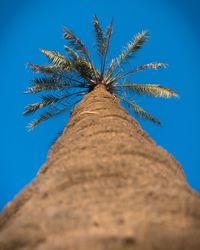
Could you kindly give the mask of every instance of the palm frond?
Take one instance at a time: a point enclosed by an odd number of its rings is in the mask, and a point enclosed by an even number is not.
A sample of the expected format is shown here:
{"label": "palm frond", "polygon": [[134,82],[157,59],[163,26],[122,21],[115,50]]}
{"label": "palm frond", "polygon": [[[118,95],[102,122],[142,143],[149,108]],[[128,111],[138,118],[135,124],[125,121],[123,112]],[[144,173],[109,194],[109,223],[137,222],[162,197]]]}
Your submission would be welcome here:
{"label": "palm frond", "polygon": [[93,25],[95,33],[96,42],[96,46],[98,54],[102,57],[104,56],[105,52],[105,41],[103,32],[99,23],[99,21],[96,15],[94,15],[93,18]]}
{"label": "palm frond", "polygon": [[86,89],[85,91],[81,90],[81,91],[70,93],[69,93],[62,95],[49,95],[41,96],[41,102],[33,104],[30,104],[25,107],[25,112],[24,110],[23,115],[29,115],[37,111],[38,109],[46,107],[62,101],[65,99],[69,98],[75,95],[79,95],[80,96],[89,92]]}
{"label": "palm frond", "polygon": [[92,63],[90,58],[89,53],[86,48],[86,47],[81,40],[74,35],[69,29],[65,28],[64,29],[64,37],[67,41],[68,40],[69,45],[73,47],[76,51],[82,54],[91,66],[91,68],[93,72],[93,74],[96,80],[97,80],[96,72],[94,67]]}
{"label": "palm frond", "polygon": [[33,86],[26,88],[28,89],[24,92],[25,94],[30,93],[37,93],[43,91],[53,91],[66,89],[71,88],[87,88],[87,85],[84,83],[76,80],[66,76],[64,77],[68,80],[66,80],[53,77],[41,78],[36,78],[31,81],[31,83]]}
{"label": "palm frond", "polygon": [[62,77],[56,76],[50,76],[52,77],[47,77],[35,78],[31,80],[30,84],[34,86],[41,86],[41,87],[46,85],[47,87],[51,85],[52,85],[53,88],[55,85],[55,90],[56,88],[57,87],[68,86],[72,83],[69,81],[67,82],[66,80],[61,78]]}
{"label": "palm frond", "polygon": [[[59,115],[65,112],[70,110],[71,105],[73,105],[76,103],[68,104],[70,103],[66,104],[67,103],[63,104],[62,102],[62,107],[52,107],[48,110],[43,112],[39,117],[39,118],[34,120],[30,123],[28,124],[27,128],[30,130],[34,129],[37,125],[49,119]],[[89,93],[86,91],[79,91],[81,92],[77,92],[65,95],[61,97],[60,97],[58,101],[60,101],[64,99],[68,98],[74,95],[82,96],[84,94]],[[43,99],[48,101],[48,97],[44,97]],[[30,109],[30,114],[34,112],[38,109],[38,107],[35,111],[31,112],[31,110]],[[56,101],[53,103],[52,103],[53,105]],[[25,114],[23,115],[27,115],[29,114]]]}
{"label": "palm frond", "polygon": [[65,28],[64,29],[64,38],[69,41],[68,42],[70,46],[74,47],[75,51],[76,50],[86,57],[87,60],[89,58],[89,54],[85,46],[82,41],[73,34],[69,29]]}
{"label": "palm frond", "polygon": [[41,96],[42,101],[38,103],[32,104],[30,104],[25,107],[25,111],[24,111],[23,115],[29,115],[37,111],[38,109],[43,108],[50,105],[54,104],[60,100],[61,100],[61,98],[57,96],[49,95],[45,95],[47,96]]}
{"label": "palm frond", "polygon": [[154,123],[159,125],[161,124],[159,120],[148,113],[142,108],[134,102],[126,99],[119,96],[118,97],[127,104],[131,111],[132,110],[137,115],[141,118],[145,118],[143,119],[148,120]]}
{"label": "palm frond", "polygon": [[25,94],[30,93],[37,93],[39,92],[49,90],[47,91],[56,90],[61,90],[67,87],[65,84],[61,84],[55,83],[57,84],[47,83],[43,83],[45,84],[36,85],[32,87],[30,87],[24,92]]}
{"label": "palm frond", "polygon": [[49,60],[57,66],[60,66],[61,68],[64,67],[68,69],[69,68],[70,70],[70,63],[69,59],[68,61],[66,57],[58,53],[59,52],[44,50],[45,49],[40,49],[41,53],[45,54]]}
{"label": "palm frond", "polygon": [[71,108],[67,105],[66,104],[63,108],[59,108],[55,107],[50,110],[43,112],[44,113],[40,115],[38,119],[33,120],[32,122],[28,124],[27,128],[29,129],[27,130],[33,130],[36,126],[42,122],[43,122],[49,119],[59,115],[65,112]]}
{"label": "palm frond", "polygon": [[129,62],[127,61],[132,58],[136,51],[138,51],[143,45],[147,40],[148,38],[148,33],[147,31],[143,31],[139,33],[128,43],[127,47],[122,51],[122,52],[117,59],[118,64]]}
{"label": "palm frond", "polygon": [[76,51],[71,48],[67,46],[64,46],[65,49],[68,54],[72,60],[78,60],[76,59],[80,57],[79,56],[76,52]]}
{"label": "palm frond", "polygon": [[158,84],[139,84],[125,83],[121,85],[116,85],[117,88],[126,88],[132,91],[133,91],[138,94],[147,95],[155,97],[162,97],[164,98],[177,97],[178,95],[174,90],[164,87]]}
{"label": "palm frond", "polygon": [[59,79],[60,78],[54,77],[42,77],[40,78],[34,78],[33,81],[32,79],[30,83],[33,85],[41,85],[50,83],[53,84],[57,84]]}
{"label": "palm frond", "polygon": [[94,72],[92,66],[89,62],[84,59],[81,59],[80,57],[78,58],[72,62],[73,66],[73,67],[80,76],[85,79],[85,80],[90,82],[95,76],[94,77]]}
{"label": "palm frond", "polygon": [[28,63],[28,67],[33,71],[37,73],[48,74],[53,74],[60,70],[62,69],[59,66],[55,65],[45,65],[43,66],[30,63]]}
{"label": "palm frond", "polygon": [[89,62],[85,59],[80,57],[74,50],[66,46],[65,45],[65,49],[68,53],[72,59],[71,64],[72,68],[82,77],[86,80],[91,80],[94,76],[94,70],[90,62]]}
{"label": "palm frond", "polygon": [[165,68],[169,65],[165,63],[147,63],[149,64],[145,64],[135,68],[127,72],[115,77],[112,77],[114,78],[110,80],[107,84],[111,84],[118,81],[119,80],[129,75],[137,72],[142,71],[146,69],[151,69],[156,70],[160,68]]}
{"label": "palm frond", "polygon": [[160,68],[167,68],[168,64],[164,63],[157,62],[159,63],[154,62],[156,63],[150,63],[142,65],[128,72],[128,74],[133,73],[134,73],[147,69],[151,69],[156,70]]}
{"label": "palm frond", "polygon": [[101,73],[102,71],[102,76],[104,75],[104,71],[106,62],[107,55],[110,43],[110,41],[113,29],[113,19],[109,25],[106,30],[105,43],[105,51],[103,57],[102,64],[102,68]]}
{"label": "palm frond", "polygon": [[116,58],[112,59],[112,60],[107,69],[105,77],[107,81],[111,76],[112,76],[114,68],[114,66],[116,62]]}

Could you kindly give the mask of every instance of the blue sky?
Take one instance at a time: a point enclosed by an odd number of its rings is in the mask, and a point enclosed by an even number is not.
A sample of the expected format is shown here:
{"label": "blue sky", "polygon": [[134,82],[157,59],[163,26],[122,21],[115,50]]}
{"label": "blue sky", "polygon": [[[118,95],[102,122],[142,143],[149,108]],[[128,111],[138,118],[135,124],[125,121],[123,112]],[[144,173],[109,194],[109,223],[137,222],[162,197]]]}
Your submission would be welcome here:
{"label": "blue sky", "polygon": [[144,98],[137,98],[138,103],[161,120],[163,125],[159,127],[148,122],[140,121],[142,126],[156,142],[170,152],[181,164],[190,186],[200,192],[200,160],[199,156],[200,136],[198,129],[200,125],[199,111],[199,95],[200,87],[199,64],[200,52],[199,48],[200,40],[200,17],[198,11],[200,7],[200,1],[188,0],[183,1],[173,0],[142,0],[138,1],[132,0],[95,0],[91,1],[83,0],[72,1],[62,0],[35,0],[29,1],[21,0],[1,1],[0,18],[1,37],[0,42],[1,86],[3,90],[0,101],[1,107],[1,142],[0,149],[1,153],[0,200],[0,209],[10,200],[26,185],[33,179],[41,165],[45,162],[49,147],[56,135],[65,125],[68,118],[67,114],[54,120],[43,123],[31,133],[27,132],[25,128],[30,119],[22,116],[24,106],[37,100],[36,96],[32,97],[23,93],[33,75],[26,67],[27,62],[32,62],[38,64],[43,64],[47,62],[44,56],[39,53],[39,48],[64,52],[63,47],[65,42],[62,36],[62,30],[64,26],[73,30],[85,43],[93,55],[95,53],[92,26],[92,15],[96,13],[104,27],[108,24],[112,17],[114,18],[114,33],[112,38],[109,58],[115,57],[124,45],[138,32],[142,30],[149,30],[151,36],[149,41],[137,55],[132,62],[132,66],[158,61],[166,62],[171,66],[167,69],[154,72],[146,71],[133,76],[136,83],[158,83],[176,90],[180,93],[180,98],[171,100]]}

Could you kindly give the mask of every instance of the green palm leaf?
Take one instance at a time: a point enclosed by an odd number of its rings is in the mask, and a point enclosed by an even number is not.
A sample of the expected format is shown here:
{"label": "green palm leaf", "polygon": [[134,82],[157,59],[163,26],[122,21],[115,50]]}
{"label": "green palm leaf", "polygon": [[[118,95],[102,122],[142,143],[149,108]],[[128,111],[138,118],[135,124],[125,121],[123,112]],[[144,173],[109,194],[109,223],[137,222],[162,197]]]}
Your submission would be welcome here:
{"label": "green palm leaf", "polygon": [[125,83],[122,85],[116,85],[117,88],[127,88],[132,91],[133,91],[138,94],[149,95],[155,97],[162,97],[164,98],[177,97],[178,95],[174,90],[164,87],[158,84],[137,84]]}
{"label": "green palm leaf", "polygon": [[142,65],[128,72],[128,74],[133,73],[134,73],[147,69],[151,69],[156,70],[160,68],[165,68],[169,65],[165,63],[156,62],[154,63],[150,63]]}
{"label": "green palm leaf", "polygon": [[137,115],[141,118],[145,118],[143,119],[148,120],[154,123],[159,125],[161,124],[159,120],[148,113],[142,108],[134,102],[121,97],[118,97],[127,104],[131,111],[132,110]]}
{"label": "green palm leaf", "polygon": [[79,56],[76,52],[76,51],[71,48],[67,46],[64,46],[65,49],[69,56],[72,60],[78,60],[76,59],[80,57]]}
{"label": "green palm leaf", "polygon": [[68,61],[66,57],[62,55],[57,52],[45,50],[44,49],[40,49],[41,53],[45,54],[49,60],[57,66],[61,66],[61,68],[64,67],[68,69],[70,69],[70,63],[69,59]]}
{"label": "green palm leaf", "polygon": [[89,54],[85,46],[80,39],[75,36],[69,29],[65,28],[64,29],[64,37],[67,41],[68,40],[70,46],[75,47],[73,48],[82,54],[88,59],[89,59]]}
{"label": "green palm leaf", "polygon": [[55,65],[45,65],[43,66],[30,63],[28,63],[28,67],[33,71],[37,73],[50,74],[54,74],[59,71],[62,70],[59,66]]}
{"label": "green palm leaf", "polygon": [[117,59],[118,64],[125,63],[132,58],[136,51],[138,51],[143,45],[147,40],[148,38],[148,32],[146,31],[142,31],[144,32],[139,33],[129,42],[127,46],[122,52]]}
{"label": "green palm leaf", "polygon": [[33,120],[32,122],[28,124],[27,128],[29,129],[27,130],[31,130],[33,129],[39,124],[42,122],[43,122],[49,119],[59,115],[66,112],[66,111],[70,109],[69,105],[67,105],[62,108],[58,108],[54,107],[54,108],[47,111],[43,112],[44,113],[40,115],[38,119]]}
{"label": "green palm leaf", "polygon": [[106,45],[105,46],[105,41],[104,37],[103,32],[99,23],[99,21],[96,15],[94,15],[93,18],[93,25],[95,33],[96,46],[98,54],[102,57],[103,57],[105,53],[105,49]]}
{"label": "green palm leaf", "polygon": [[116,61],[115,57],[114,60],[113,58],[107,69],[105,78],[106,78],[107,81],[112,75],[114,70],[114,66],[116,62]]}
{"label": "green palm leaf", "polygon": [[156,70],[160,68],[166,68],[168,65],[165,63],[147,63],[149,64],[145,64],[130,70],[130,71],[124,73],[118,76],[113,77],[113,78],[106,83],[108,85],[113,84],[113,83],[118,81],[118,80],[122,79],[127,76],[137,72],[142,71],[146,69],[151,69]]}
{"label": "green palm leaf", "polygon": [[103,79],[104,72],[106,61],[106,59],[110,43],[110,41],[113,29],[113,21],[111,21],[111,22],[107,28],[106,30],[105,43],[105,51],[102,59],[101,72],[101,76]]}
{"label": "green palm leaf", "polygon": [[67,87],[65,86],[67,85],[61,84],[57,84],[59,83],[54,84],[50,83],[43,83],[45,84],[38,85],[31,87],[30,87],[23,93],[37,93],[43,91],[57,90],[61,90]]}
{"label": "green palm leaf", "polygon": [[94,67],[92,63],[88,52],[85,45],[83,44],[81,40],[74,35],[69,29],[65,28],[64,29],[64,38],[69,41],[68,42],[70,46],[74,47],[75,50],[80,53],[85,57],[85,60],[91,65],[90,69],[91,68],[93,72],[93,74],[96,80],[97,80],[96,72]]}
{"label": "green palm leaf", "polygon": [[72,62],[73,66],[74,70],[75,69],[79,76],[80,76],[85,79],[85,80],[90,82],[95,77],[93,69],[91,64],[87,61],[83,59],[81,59],[80,57],[78,58]]}
{"label": "green palm leaf", "polygon": [[43,78],[36,78],[31,81],[31,84],[34,85],[30,87],[23,93],[37,93],[43,91],[52,91],[61,90],[69,88],[84,88],[88,87],[84,83],[77,81],[77,83],[72,82],[71,78],[64,77],[67,79],[67,80],[54,77],[45,77]]}
{"label": "green palm leaf", "polygon": [[52,76],[54,77],[48,77],[36,78],[30,81],[32,82],[29,82],[33,85],[42,85],[51,83],[52,84],[57,84],[59,79],[60,78],[56,77]]}
{"label": "green palm leaf", "polygon": [[25,107],[25,111],[24,111],[23,115],[29,115],[37,111],[38,109],[43,108],[50,105],[54,104],[62,99],[63,98],[57,97],[59,96],[48,95],[46,96],[41,96],[42,101],[38,103],[32,104],[30,104]]}

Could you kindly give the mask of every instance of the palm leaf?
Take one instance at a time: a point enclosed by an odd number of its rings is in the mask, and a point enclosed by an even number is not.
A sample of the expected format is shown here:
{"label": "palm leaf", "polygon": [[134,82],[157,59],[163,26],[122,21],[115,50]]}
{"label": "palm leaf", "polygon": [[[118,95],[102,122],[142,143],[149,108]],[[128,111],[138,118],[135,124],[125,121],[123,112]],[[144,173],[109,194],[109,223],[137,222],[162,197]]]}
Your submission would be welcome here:
{"label": "palm leaf", "polygon": [[52,74],[56,73],[56,72],[61,70],[61,68],[59,66],[55,65],[44,65],[44,66],[32,64],[33,63],[28,63],[28,67],[33,71],[37,73],[50,74]]}
{"label": "palm leaf", "polygon": [[117,59],[119,66],[122,63],[127,62],[132,58],[136,51],[138,51],[143,45],[147,40],[148,38],[148,32],[146,31],[142,31],[144,32],[139,33],[129,42],[127,46],[122,52]]}
{"label": "palm leaf", "polygon": [[[65,108],[55,107],[53,107],[46,111],[42,114],[40,115],[38,119],[33,120],[32,122],[28,124],[27,128],[30,130],[34,129],[36,126],[42,122],[59,115],[65,112],[70,109],[71,105],[74,105],[74,103],[70,104],[63,104],[62,102],[62,106]],[[77,92],[69,94],[59,97],[59,100],[57,101],[62,101],[62,100],[70,97],[74,95],[77,95],[82,96],[82,95],[87,93],[87,91],[79,91],[81,92]],[[46,96],[47,97],[43,97],[44,101],[48,101],[48,97]],[[36,111],[39,108],[36,108],[36,110],[32,112],[30,109],[30,114]],[[51,104],[53,104],[57,102],[56,100],[55,102]],[[23,115],[28,115],[28,112],[27,114],[23,113],[25,114]]]}
{"label": "palm leaf", "polygon": [[156,70],[160,68],[166,68],[168,65],[165,63],[147,63],[149,64],[145,64],[131,70],[125,73],[115,77],[108,82],[107,81],[107,85],[109,85],[129,75],[137,72],[142,71],[146,69],[151,69]]}
{"label": "palm leaf", "polygon": [[87,80],[88,80],[92,79],[94,75],[92,65],[86,60],[80,57],[74,50],[69,47],[65,46],[65,49],[68,53],[71,58],[72,58],[71,65],[76,72],[82,77]]}
{"label": "palm leaf", "polygon": [[116,59],[115,58],[113,59],[112,60],[107,69],[105,79],[106,77],[106,81],[107,80],[112,76],[114,68],[115,62],[116,64]]}
{"label": "palm leaf", "polygon": [[42,122],[43,122],[49,119],[59,115],[67,111],[70,107],[67,105],[65,106],[63,107],[65,108],[57,108],[55,107],[50,110],[43,112],[44,113],[40,115],[38,119],[33,120],[32,122],[28,124],[27,128],[30,130],[34,129],[36,126]]}
{"label": "palm leaf", "polygon": [[81,59],[80,57],[78,58],[71,63],[73,63],[73,67],[80,76],[85,79],[85,80],[90,82],[92,79],[93,81],[94,73],[93,69],[91,65],[88,61],[87,61],[83,59]]}
{"label": "palm leaf", "polygon": [[41,97],[42,101],[38,103],[32,104],[30,104],[25,107],[25,111],[24,111],[23,115],[29,115],[37,111],[38,109],[43,108],[50,105],[54,104],[59,101],[61,100],[61,98],[57,96],[50,95],[46,95]]}
{"label": "palm leaf", "polygon": [[79,59],[79,55],[71,48],[67,46],[64,46],[64,47],[66,51],[70,57],[71,58],[73,59],[71,60],[77,60],[78,57]]}
{"label": "palm leaf", "polygon": [[104,74],[105,65],[106,63],[106,59],[110,43],[110,41],[113,29],[113,19],[109,25],[106,30],[105,43],[105,50],[102,62],[102,68],[101,73],[102,71],[102,78]]}
{"label": "palm leaf", "polygon": [[104,37],[103,32],[99,23],[99,21],[96,15],[94,15],[93,18],[93,25],[95,33],[96,42],[96,46],[98,54],[102,57],[104,56],[105,52],[105,41]]}
{"label": "palm leaf", "polygon": [[68,69],[70,69],[70,63],[69,59],[68,61],[66,57],[62,55],[57,52],[45,50],[44,49],[40,49],[41,53],[45,54],[49,60],[57,66],[61,66],[61,68],[64,67]]}
{"label": "palm leaf", "polygon": [[52,77],[48,77],[34,78],[33,81],[32,79],[30,83],[35,86],[41,86],[41,88],[46,85],[47,87],[51,85],[52,85],[53,88],[55,85],[55,90],[56,88],[57,87],[67,86],[71,85],[71,83],[66,81],[65,79],[61,79],[63,78],[59,76],[50,76]]}
{"label": "palm leaf", "polygon": [[65,28],[64,29],[64,37],[67,41],[68,40],[70,46],[74,47],[75,50],[83,55],[88,62],[91,66],[90,65],[91,70],[92,68],[93,74],[96,80],[97,80],[96,72],[92,63],[88,52],[85,46],[80,39],[75,36],[69,29]]}
{"label": "palm leaf", "polygon": [[37,78],[32,80],[31,83],[33,86],[29,87],[24,93],[37,93],[43,91],[62,90],[68,88],[84,88],[88,87],[83,83],[74,79],[69,78],[66,76],[64,77],[68,80],[66,81],[65,79],[61,79],[53,77],[49,78]]}
{"label": "palm leaf", "polygon": [[52,84],[57,84],[59,79],[60,78],[54,77],[42,77],[40,78],[34,78],[33,81],[32,79],[30,83],[34,85],[42,85],[51,83]]}
{"label": "palm leaf", "polygon": [[142,65],[128,72],[128,74],[133,73],[134,73],[147,69],[151,69],[156,70],[160,68],[165,68],[169,65],[165,63],[160,63],[160,62],[158,63],[150,63]]}
{"label": "palm leaf", "polygon": [[145,118],[143,119],[148,120],[154,123],[159,125],[161,124],[159,120],[148,113],[142,108],[134,102],[126,99],[119,96],[118,97],[127,104],[131,111],[132,110],[137,115],[141,118]]}
{"label": "palm leaf", "polygon": [[132,91],[133,91],[138,94],[144,94],[149,95],[155,97],[161,97],[166,98],[175,97],[179,95],[173,90],[162,86],[158,84],[137,84],[125,83],[122,85],[116,85],[116,87],[123,88],[127,88]]}
{"label": "palm leaf", "polygon": [[42,108],[49,106],[62,101],[65,99],[69,98],[75,95],[82,95],[88,93],[88,91],[86,90],[84,91],[82,90],[78,92],[69,93],[62,95],[49,95],[41,96],[42,101],[40,103],[30,104],[25,107],[25,111],[24,111],[23,115],[28,115],[33,113],[39,109]]}
{"label": "palm leaf", "polygon": [[63,84],[57,84],[59,83],[54,84],[50,83],[46,83],[38,85],[31,87],[30,87],[23,93],[37,93],[39,92],[49,90],[47,91],[54,90],[60,90],[66,88],[67,86]]}
{"label": "palm leaf", "polygon": [[85,46],[80,39],[75,36],[69,29],[65,28],[64,29],[64,37],[67,41],[68,40],[70,46],[74,47],[75,49],[76,50],[82,54],[88,59],[89,58],[89,54]]}

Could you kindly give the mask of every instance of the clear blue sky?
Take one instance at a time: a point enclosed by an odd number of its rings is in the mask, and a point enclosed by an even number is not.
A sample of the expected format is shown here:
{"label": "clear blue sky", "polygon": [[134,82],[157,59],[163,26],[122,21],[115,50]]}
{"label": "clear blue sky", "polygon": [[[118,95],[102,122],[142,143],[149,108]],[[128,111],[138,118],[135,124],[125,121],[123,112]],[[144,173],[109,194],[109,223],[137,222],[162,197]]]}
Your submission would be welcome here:
{"label": "clear blue sky", "polygon": [[0,147],[1,157],[0,166],[1,170],[0,183],[0,209],[10,200],[26,185],[33,179],[41,165],[45,162],[49,147],[57,133],[63,128],[68,119],[68,115],[41,124],[35,131],[28,133],[25,128],[30,119],[22,116],[23,109],[25,105],[38,99],[23,93],[33,75],[26,67],[26,63],[30,61],[34,63],[46,63],[45,57],[38,52],[39,48],[64,52],[63,47],[65,42],[62,36],[62,28],[66,26],[73,30],[86,44],[93,55],[94,49],[94,43],[91,23],[93,14],[96,13],[104,28],[108,23],[114,17],[114,32],[111,45],[111,56],[115,57],[120,50],[133,36],[136,32],[148,29],[151,35],[149,42],[137,55],[133,61],[132,66],[143,63],[161,61],[166,62],[171,66],[167,69],[154,72],[147,71],[137,74],[134,80],[139,83],[159,83],[177,90],[180,94],[180,98],[171,100],[144,98],[137,100],[143,107],[162,121],[162,128],[143,121],[139,122],[143,127],[157,143],[169,151],[181,164],[189,183],[195,190],[200,191],[200,160],[199,156],[200,136],[198,128],[200,127],[199,108],[200,77],[199,73],[200,43],[200,18],[199,13],[200,1],[187,0],[183,1],[173,0],[142,0],[138,1],[132,0],[78,0],[74,1],[60,0],[28,0],[1,1],[0,16],[1,37],[0,41],[1,87],[2,91],[1,100],[1,142]]}

